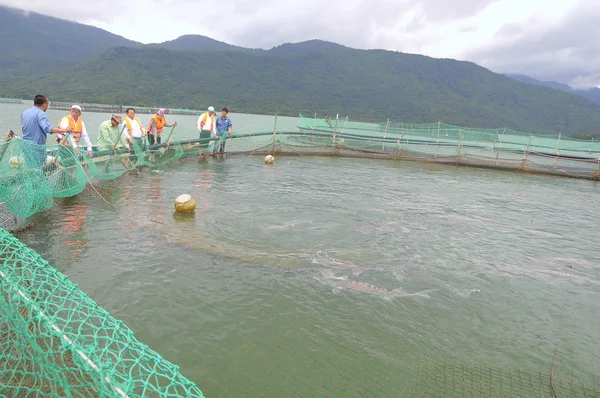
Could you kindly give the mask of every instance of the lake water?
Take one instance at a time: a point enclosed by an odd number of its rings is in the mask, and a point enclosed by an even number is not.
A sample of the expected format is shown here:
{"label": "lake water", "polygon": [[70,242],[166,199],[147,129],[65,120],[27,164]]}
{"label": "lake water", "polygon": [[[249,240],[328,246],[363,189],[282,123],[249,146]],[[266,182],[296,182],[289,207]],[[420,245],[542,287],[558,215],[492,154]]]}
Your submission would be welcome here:
{"label": "lake water", "polygon": [[[116,210],[89,191],[74,198],[56,201],[54,210],[32,217],[34,227],[19,237],[134,332],[139,339],[179,366],[184,375],[198,384],[206,396],[491,396],[536,395],[552,369],[557,384],[571,378],[597,390],[600,371],[600,283],[597,221],[600,215],[600,186],[594,182],[484,170],[438,166],[425,168],[416,163],[337,158],[279,157],[273,166],[264,165],[261,157],[239,156],[226,159],[186,160],[163,168],[126,174],[118,180],[99,182],[95,186],[110,198]],[[0,105],[0,129],[19,129],[19,115],[28,105]],[[173,214],[173,199],[182,192],[195,196],[198,205],[193,218]],[[168,121],[178,120],[177,139],[195,138],[195,116],[173,116]],[[234,126],[273,123],[265,116],[231,115]],[[84,113],[83,117],[91,133],[108,115]],[[49,111],[53,125],[64,112]]]}

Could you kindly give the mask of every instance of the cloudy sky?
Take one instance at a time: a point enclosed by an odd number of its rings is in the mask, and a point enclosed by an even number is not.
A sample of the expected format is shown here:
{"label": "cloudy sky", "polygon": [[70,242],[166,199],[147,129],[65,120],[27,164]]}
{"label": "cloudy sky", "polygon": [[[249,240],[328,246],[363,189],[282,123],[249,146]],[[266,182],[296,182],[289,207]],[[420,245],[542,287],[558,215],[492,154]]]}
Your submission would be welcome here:
{"label": "cloudy sky", "polygon": [[378,48],[472,61],[499,73],[521,73],[543,80],[555,80],[582,88],[600,85],[600,0],[259,0],[225,0],[210,2],[190,0],[62,0],[55,2],[44,0],[0,0],[0,4],[7,5],[93,25],[142,43],[160,42],[174,39],[184,34],[199,34],[240,46],[267,49],[284,42],[296,42],[315,38],[332,41],[356,48]]}

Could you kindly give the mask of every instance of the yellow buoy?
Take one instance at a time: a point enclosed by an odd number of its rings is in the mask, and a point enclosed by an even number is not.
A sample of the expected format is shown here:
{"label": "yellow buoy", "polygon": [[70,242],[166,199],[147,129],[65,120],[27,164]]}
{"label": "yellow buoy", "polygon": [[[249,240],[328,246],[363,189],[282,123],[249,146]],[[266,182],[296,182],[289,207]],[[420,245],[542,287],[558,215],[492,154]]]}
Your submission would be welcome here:
{"label": "yellow buoy", "polygon": [[195,211],[196,204],[195,200],[191,195],[187,194],[182,194],[177,197],[174,204],[176,211],[186,213],[190,213]]}
{"label": "yellow buoy", "polygon": [[265,164],[273,164],[275,160],[274,156],[270,155],[267,155],[264,160]]}

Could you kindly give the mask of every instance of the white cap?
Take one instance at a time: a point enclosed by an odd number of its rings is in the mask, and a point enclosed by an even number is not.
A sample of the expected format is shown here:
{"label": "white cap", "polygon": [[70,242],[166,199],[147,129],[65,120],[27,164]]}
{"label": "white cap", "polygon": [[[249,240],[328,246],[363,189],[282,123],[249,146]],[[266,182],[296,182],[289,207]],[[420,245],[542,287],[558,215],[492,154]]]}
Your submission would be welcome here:
{"label": "white cap", "polygon": [[213,106],[209,106],[208,109],[209,112],[215,112],[214,109],[214,107]]}
{"label": "white cap", "polygon": [[80,106],[78,105],[72,105],[70,109],[75,109],[79,111],[80,112],[82,112],[82,110]]}

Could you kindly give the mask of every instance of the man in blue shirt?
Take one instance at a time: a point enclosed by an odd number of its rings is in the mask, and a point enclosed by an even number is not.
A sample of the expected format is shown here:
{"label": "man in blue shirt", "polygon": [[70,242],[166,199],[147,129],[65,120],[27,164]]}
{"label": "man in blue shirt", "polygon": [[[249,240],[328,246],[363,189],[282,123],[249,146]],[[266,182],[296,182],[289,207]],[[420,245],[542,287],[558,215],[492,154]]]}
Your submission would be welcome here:
{"label": "man in blue shirt", "polygon": [[228,137],[222,138],[222,136],[226,131],[230,137],[232,133],[232,124],[231,120],[228,116],[228,109],[223,107],[221,117],[217,118],[215,123],[216,125],[216,134],[219,139],[215,145],[213,150],[213,154],[215,154],[217,150],[217,145],[221,157],[223,155],[225,147],[225,139]]}
{"label": "man in blue shirt", "polygon": [[28,167],[38,168],[44,165],[46,158],[46,148],[47,134],[71,132],[70,128],[64,129],[51,126],[46,113],[49,105],[48,99],[44,96],[40,95],[36,95],[34,99],[34,106],[22,113],[21,117],[24,146],[24,153]]}

